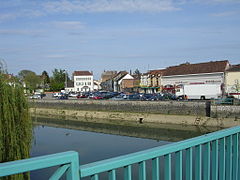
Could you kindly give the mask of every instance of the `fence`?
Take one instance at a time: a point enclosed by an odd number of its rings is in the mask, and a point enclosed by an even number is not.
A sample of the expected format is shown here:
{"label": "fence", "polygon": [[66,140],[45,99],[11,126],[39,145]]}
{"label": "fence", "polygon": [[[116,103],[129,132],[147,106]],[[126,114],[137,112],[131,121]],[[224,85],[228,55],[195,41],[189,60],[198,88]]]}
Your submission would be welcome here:
{"label": "fence", "polygon": [[[59,165],[61,165],[51,178],[54,179],[59,179],[64,172],[67,172],[67,179],[78,179],[86,177],[90,177],[93,180],[98,180],[101,173],[108,172],[108,180],[117,180],[117,169],[124,168],[124,180],[131,180],[137,178],[132,176],[132,166],[138,164],[138,180],[147,180],[146,165],[146,161],[151,161],[152,180],[156,180],[162,178],[165,180],[171,180],[174,176],[176,180],[180,180],[184,179],[189,180],[193,179],[198,180],[236,180],[240,179],[240,169],[239,146],[240,126],[231,128],[223,130],[183,141],[162,146],[110,159],[96,162],[80,166],[78,164],[78,157],[76,152],[69,152],[35,158],[0,164],[0,177],[8,175]],[[162,176],[160,169],[164,170]],[[164,161],[160,164],[160,158]],[[172,163],[174,158],[174,167]]]}

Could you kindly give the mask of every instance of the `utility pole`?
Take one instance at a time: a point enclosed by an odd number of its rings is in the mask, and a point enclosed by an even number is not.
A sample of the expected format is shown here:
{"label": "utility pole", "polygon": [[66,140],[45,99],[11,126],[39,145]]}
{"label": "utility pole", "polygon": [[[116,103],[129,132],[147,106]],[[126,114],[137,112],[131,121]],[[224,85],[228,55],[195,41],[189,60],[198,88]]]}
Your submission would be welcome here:
{"label": "utility pole", "polygon": [[67,70],[63,70],[65,71],[65,88],[67,88]]}

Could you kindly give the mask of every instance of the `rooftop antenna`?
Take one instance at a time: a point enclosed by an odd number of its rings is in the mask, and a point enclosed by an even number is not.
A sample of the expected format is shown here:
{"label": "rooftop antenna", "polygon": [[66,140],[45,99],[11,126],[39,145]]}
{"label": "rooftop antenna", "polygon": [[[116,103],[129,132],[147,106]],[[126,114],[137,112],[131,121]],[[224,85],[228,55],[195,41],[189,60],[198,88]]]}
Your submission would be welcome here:
{"label": "rooftop antenna", "polygon": [[7,65],[5,61],[5,60],[0,58],[0,73],[7,74]]}

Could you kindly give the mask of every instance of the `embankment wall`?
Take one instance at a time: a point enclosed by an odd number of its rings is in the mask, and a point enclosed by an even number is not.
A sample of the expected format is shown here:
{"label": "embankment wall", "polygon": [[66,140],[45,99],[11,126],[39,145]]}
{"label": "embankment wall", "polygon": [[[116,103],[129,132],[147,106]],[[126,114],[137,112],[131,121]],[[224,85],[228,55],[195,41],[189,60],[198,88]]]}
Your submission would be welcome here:
{"label": "embankment wall", "polygon": [[221,106],[210,106],[212,110],[210,114],[216,117],[207,117],[209,109],[209,105],[203,102],[187,102],[169,101],[157,102],[135,101],[104,101],[82,100],[70,100],[66,101],[52,100],[38,100],[30,102],[31,108],[31,113],[37,115],[44,115],[55,116],[70,117],[76,120],[83,117],[88,121],[97,121],[97,119],[106,119],[124,121],[133,121],[141,123],[148,122],[154,122],[166,124],[196,125],[203,126],[208,126],[229,127],[233,126],[240,125],[240,106],[222,106],[219,108]]}
{"label": "embankment wall", "polygon": [[184,115],[189,115],[206,116],[206,102],[195,102],[173,101],[120,101],[98,100],[100,101],[92,100],[35,100],[30,102],[31,107],[44,108],[48,108],[67,109],[71,110],[94,111],[117,112],[129,112],[144,113],[161,114]]}

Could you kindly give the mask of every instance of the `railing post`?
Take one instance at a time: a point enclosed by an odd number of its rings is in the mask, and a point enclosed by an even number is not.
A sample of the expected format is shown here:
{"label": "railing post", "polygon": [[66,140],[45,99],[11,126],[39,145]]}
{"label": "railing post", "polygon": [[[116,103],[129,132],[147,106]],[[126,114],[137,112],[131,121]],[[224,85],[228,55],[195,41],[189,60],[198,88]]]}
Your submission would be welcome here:
{"label": "railing post", "polygon": [[226,170],[226,179],[228,180],[232,180],[232,168],[233,170],[232,163],[233,158],[232,155],[232,135],[231,135],[227,137],[226,138],[226,168],[225,166]]}
{"label": "railing post", "polygon": [[220,154],[219,158],[220,156],[219,163],[219,180],[225,180],[226,171],[225,167],[226,169],[226,151],[225,147],[226,149],[225,145],[226,146],[225,138],[226,137],[220,139]]}
{"label": "railing post", "polygon": [[195,167],[195,180],[202,180],[202,146],[201,144],[197,146],[196,145],[195,154],[195,164],[196,162]]}
{"label": "railing post", "polygon": [[238,162],[239,156],[239,149],[238,151],[239,145],[239,140],[238,133],[237,133],[233,135],[233,180],[237,180],[238,178],[239,173],[238,170],[239,166]]}
{"label": "railing post", "polygon": [[192,177],[193,173],[192,171],[193,167],[192,169],[193,166],[192,161],[193,163],[192,156],[193,152],[193,148],[191,147],[187,149],[186,150],[186,180],[191,180],[194,178]]}
{"label": "railing post", "polygon": [[71,160],[70,167],[68,169],[66,173],[67,180],[80,180],[80,175],[79,164],[79,160],[78,153],[76,152],[72,155]]}
{"label": "railing post", "polygon": [[212,142],[212,180],[218,180],[219,178],[218,179],[219,175],[218,177],[219,171],[219,142],[220,141],[216,140]]}

